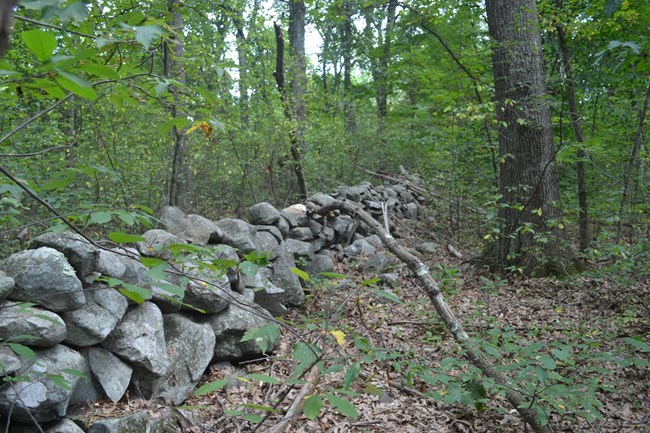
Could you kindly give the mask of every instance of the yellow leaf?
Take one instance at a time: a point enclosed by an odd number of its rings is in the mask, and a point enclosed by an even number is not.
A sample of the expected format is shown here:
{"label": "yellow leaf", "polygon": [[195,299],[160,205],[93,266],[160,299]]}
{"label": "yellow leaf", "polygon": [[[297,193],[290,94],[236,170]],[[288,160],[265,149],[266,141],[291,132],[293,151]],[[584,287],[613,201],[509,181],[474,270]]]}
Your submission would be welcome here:
{"label": "yellow leaf", "polygon": [[345,344],[345,333],[339,330],[332,330],[334,331],[330,331],[330,333],[336,340],[339,345],[342,346]]}

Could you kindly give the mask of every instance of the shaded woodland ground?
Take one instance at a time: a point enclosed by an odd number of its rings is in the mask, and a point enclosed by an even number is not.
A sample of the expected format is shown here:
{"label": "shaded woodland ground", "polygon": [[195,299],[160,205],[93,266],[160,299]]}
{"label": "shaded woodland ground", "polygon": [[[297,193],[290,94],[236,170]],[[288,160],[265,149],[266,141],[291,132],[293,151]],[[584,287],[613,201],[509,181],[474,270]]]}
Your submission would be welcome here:
{"label": "shaded woodland ground", "polygon": [[[302,308],[291,310],[284,319],[294,332],[283,332],[279,349],[269,358],[233,366],[215,365],[205,382],[231,377],[230,384],[222,390],[189,400],[187,406],[201,407],[204,418],[187,420],[187,432],[281,431],[294,432],[505,432],[526,431],[518,415],[503,398],[487,394],[487,400],[467,400],[464,392],[477,376],[459,354],[458,347],[419,288],[417,281],[406,268],[396,269],[400,282],[390,291],[401,299],[401,304],[378,295],[361,283],[373,277],[356,270],[357,262],[339,263],[337,271],[350,277],[344,284],[337,280],[311,280],[309,297]],[[548,408],[553,407],[549,425],[556,432],[648,432],[650,424],[650,370],[645,367],[603,361],[599,354],[605,353],[615,360],[634,355],[648,362],[648,354],[635,350],[623,340],[629,336],[649,335],[650,298],[648,275],[635,275],[599,274],[605,264],[587,264],[590,268],[580,275],[562,279],[548,278],[513,278],[492,283],[467,260],[452,256],[444,246],[444,239],[434,233],[429,222],[398,223],[404,246],[413,247],[424,240],[440,240],[439,252],[423,255],[422,259],[435,274],[450,304],[472,337],[480,338],[503,350],[504,363],[513,366],[537,352],[538,359],[558,348],[569,351],[565,364],[558,359],[553,369],[576,386],[555,401],[547,396],[545,387],[533,381],[523,383],[526,391],[539,394]],[[310,341],[320,340],[327,349],[325,358],[343,358],[348,366],[359,361],[361,368],[347,396],[360,415],[355,421],[326,405],[316,420],[309,420],[300,413],[291,424],[278,429],[279,415],[273,413],[259,428],[231,412],[261,413],[258,408],[272,405],[286,389],[286,382],[295,372],[295,361],[290,355],[298,338]],[[92,410],[98,416],[117,416],[146,406],[155,413],[155,404],[128,401],[115,406],[96,405]],[[320,377],[313,390],[314,394],[341,387],[347,373],[343,370]],[[590,405],[587,384],[597,378],[607,390],[594,393],[602,405],[592,408],[600,414],[592,420],[585,416],[585,407]],[[277,385],[234,378],[252,373],[268,375],[278,379]],[[298,387],[291,390],[277,407],[282,415],[299,393]],[[448,384],[431,385],[421,376],[427,369],[430,376],[448,377]],[[343,331],[347,341],[338,345],[328,332],[333,330]],[[453,378],[464,378],[465,386],[455,387]],[[580,384],[584,384],[584,399],[581,403]],[[550,380],[546,386],[557,386],[560,381]]]}

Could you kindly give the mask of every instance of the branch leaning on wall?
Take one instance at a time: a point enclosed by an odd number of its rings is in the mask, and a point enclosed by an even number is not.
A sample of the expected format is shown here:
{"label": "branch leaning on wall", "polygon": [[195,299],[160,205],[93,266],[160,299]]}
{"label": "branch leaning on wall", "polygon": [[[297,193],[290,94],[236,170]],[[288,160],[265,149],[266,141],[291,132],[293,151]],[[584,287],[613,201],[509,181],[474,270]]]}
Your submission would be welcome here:
{"label": "branch leaning on wall", "polygon": [[497,370],[495,366],[471,340],[458,319],[452,311],[443,296],[437,283],[430,274],[428,268],[415,256],[409,252],[383,228],[381,224],[377,221],[357,203],[350,201],[337,201],[327,206],[319,207],[312,203],[308,203],[308,209],[316,214],[325,215],[336,210],[339,210],[366,223],[380,238],[389,251],[402,260],[417,277],[431,302],[447,328],[472,364],[482,371],[484,375],[495,380],[495,382],[504,387],[507,400],[517,410],[524,420],[538,433],[551,433],[550,429],[542,424],[536,419],[534,410],[530,407],[534,402],[529,404],[522,394],[515,388],[507,376]]}

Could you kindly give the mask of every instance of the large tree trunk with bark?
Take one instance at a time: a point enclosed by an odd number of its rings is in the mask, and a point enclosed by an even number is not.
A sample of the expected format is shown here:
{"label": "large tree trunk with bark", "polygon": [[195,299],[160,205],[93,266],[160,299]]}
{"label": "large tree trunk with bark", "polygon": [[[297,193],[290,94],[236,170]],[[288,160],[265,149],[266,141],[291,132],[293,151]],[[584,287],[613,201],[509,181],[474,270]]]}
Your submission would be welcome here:
{"label": "large tree trunk with bark", "polygon": [[308,194],[306,182],[304,175],[303,156],[305,149],[305,127],[306,109],[305,96],[307,79],[306,74],[305,43],[305,8],[304,1],[289,1],[289,20],[290,46],[292,59],[291,80],[291,92],[294,98],[291,98],[286,86],[284,59],[284,36],[281,28],[278,24],[274,24],[277,51],[276,56],[276,69],[274,75],[281,99],[285,116],[290,123],[290,150],[293,161],[293,167],[297,182],[299,193],[302,199],[306,199]]}
{"label": "large tree trunk with bark", "polygon": [[499,152],[502,163],[500,168],[499,187],[501,197],[499,219],[503,225],[496,243],[496,263],[500,269],[515,267],[521,269],[525,274],[545,275],[552,272],[565,272],[569,249],[563,245],[559,184],[555,163],[550,111],[546,99],[546,86],[543,68],[542,51],[535,0],[486,0],[489,31],[494,43],[493,54],[493,69],[499,131]]}

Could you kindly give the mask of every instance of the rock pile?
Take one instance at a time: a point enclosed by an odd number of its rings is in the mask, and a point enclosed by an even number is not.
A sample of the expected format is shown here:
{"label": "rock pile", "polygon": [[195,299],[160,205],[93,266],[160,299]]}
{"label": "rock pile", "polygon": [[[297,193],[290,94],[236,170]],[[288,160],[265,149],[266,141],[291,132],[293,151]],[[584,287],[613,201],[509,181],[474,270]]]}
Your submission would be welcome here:
{"label": "rock pile", "polygon": [[[349,257],[369,258],[363,265],[380,274],[396,262],[382,250],[381,240],[351,216],[334,213],[326,216],[311,215],[303,203],[278,210],[266,202],[250,207],[247,221],[232,218],[213,221],[197,215],[186,215],[178,208],[166,207],[160,217],[167,230],[148,230],[134,248],[100,248],[75,233],[46,233],[34,239],[27,250],[12,255],[0,264],[0,374],[5,380],[0,389],[0,413],[13,423],[58,422],[53,432],[82,432],[79,426],[64,419],[69,406],[105,399],[118,402],[129,389],[147,399],[159,398],[179,405],[189,396],[209,365],[219,361],[235,361],[262,356],[264,346],[255,340],[240,341],[247,330],[264,326],[305,299],[302,282],[293,268],[298,268],[312,275],[334,270],[334,260]],[[416,218],[422,197],[415,196],[403,185],[373,187],[369,182],[357,186],[340,188],[331,194],[317,193],[307,201],[323,207],[337,200],[349,199],[362,203],[368,211],[381,216],[383,207],[396,217]],[[267,253],[268,265],[244,269],[242,258],[249,254]],[[85,431],[112,431],[105,421]],[[174,266],[162,271],[155,265],[171,258]]]}

